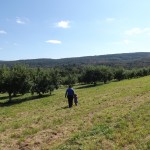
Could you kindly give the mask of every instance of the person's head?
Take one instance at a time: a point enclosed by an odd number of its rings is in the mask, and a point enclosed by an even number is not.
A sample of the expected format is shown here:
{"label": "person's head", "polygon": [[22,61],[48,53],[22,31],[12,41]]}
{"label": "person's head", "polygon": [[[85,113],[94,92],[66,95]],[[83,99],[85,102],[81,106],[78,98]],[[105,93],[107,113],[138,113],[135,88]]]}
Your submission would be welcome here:
{"label": "person's head", "polygon": [[69,85],[69,89],[70,88],[73,86]]}

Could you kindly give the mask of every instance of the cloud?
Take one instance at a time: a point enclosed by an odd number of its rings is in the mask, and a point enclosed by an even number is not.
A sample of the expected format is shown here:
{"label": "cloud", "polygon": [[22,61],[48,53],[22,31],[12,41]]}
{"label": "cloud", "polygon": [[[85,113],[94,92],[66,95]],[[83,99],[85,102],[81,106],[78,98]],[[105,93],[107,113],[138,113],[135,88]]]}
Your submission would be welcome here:
{"label": "cloud", "polygon": [[16,21],[16,23],[21,24],[25,24],[25,22],[19,18],[17,16]]}
{"label": "cloud", "polygon": [[108,22],[112,22],[116,19],[114,18],[106,18],[106,21]]}
{"label": "cloud", "polygon": [[56,22],[56,26],[60,28],[69,28],[70,26],[70,21],[61,21],[57,23]]}
{"label": "cloud", "polygon": [[25,24],[30,21],[29,20],[28,18],[23,18],[17,17],[16,19],[16,23],[21,24]]}
{"label": "cloud", "polygon": [[7,34],[7,32],[3,30],[0,30],[0,34]]}
{"label": "cloud", "polygon": [[46,43],[55,44],[61,44],[62,42],[58,40],[49,40],[47,41],[46,42]]}
{"label": "cloud", "polygon": [[130,36],[135,35],[146,33],[146,34],[150,34],[150,28],[142,28],[144,29],[140,28],[132,28],[132,29],[125,31],[125,34]]}

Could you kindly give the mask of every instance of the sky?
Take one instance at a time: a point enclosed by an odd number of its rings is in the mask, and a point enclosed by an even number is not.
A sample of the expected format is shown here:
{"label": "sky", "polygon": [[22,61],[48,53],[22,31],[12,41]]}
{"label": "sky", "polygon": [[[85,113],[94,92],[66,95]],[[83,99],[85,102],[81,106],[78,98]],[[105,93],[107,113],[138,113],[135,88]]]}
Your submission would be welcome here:
{"label": "sky", "polygon": [[75,57],[90,56],[121,53],[142,52],[150,52],[150,6],[150,0],[0,0],[0,60],[17,60],[26,59],[49,58],[55,59]]}

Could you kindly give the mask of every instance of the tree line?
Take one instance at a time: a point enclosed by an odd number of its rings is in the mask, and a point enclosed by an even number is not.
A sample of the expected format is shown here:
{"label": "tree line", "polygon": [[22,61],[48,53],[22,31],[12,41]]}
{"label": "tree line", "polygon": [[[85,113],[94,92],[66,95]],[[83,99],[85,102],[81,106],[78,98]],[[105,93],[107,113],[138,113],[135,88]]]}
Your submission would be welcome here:
{"label": "tree line", "polygon": [[4,65],[4,64],[11,67],[12,66],[16,64],[25,64],[30,66],[31,67],[40,67],[45,68],[61,66],[76,65],[81,65],[79,66],[86,65],[102,65],[115,67],[119,66],[123,66],[127,68],[139,67],[149,67],[150,65],[150,52],[138,52],[134,53],[126,53],[118,54],[100,55],[93,56],[75,57],[70,58],[54,59],[47,59],[49,58],[43,59],[29,59],[25,60],[7,61],[0,61],[0,66]]}
{"label": "tree line", "polygon": [[129,79],[141,77],[145,76],[150,75],[150,67],[145,68],[141,68],[127,69],[120,67],[114,68],[116,67],[101,66],[97,65],[97,66],[90,65],[82,66],[67,66],[51,68],[37,68],[39,67],[34,68],[24,65],[15,65],[11,67],[5,66],[5,65],[0,68],[0,93],[8,93],[9,97],[9,103],[12,99],[12,97],[17,95],[18,94],[25,94],[30,92],[32,94],[36,93],[39,95],[41,95],[45,93],[49,93],[51,96],[51,92],[55,89],[57,89],[62,85],[69,85],[69,84],[73,85],[77,83],[92,84],[96,85],[98,82],[102,82],[105,84],[113,80],[117,80],[119,81],[125,79]]}

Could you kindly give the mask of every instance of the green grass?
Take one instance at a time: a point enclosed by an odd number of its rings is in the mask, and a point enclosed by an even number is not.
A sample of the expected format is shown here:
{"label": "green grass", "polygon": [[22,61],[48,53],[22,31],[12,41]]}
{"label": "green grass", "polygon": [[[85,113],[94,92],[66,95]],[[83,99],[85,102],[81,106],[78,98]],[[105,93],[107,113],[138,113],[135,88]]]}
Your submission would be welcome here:
{"label": "green grass", "polygon": [[69,150],[97,150],[101,149],[106,150],[137,150],[135,149],[146,150],[150,149],[150,76],[147,77],[110,83],[109,84],[93,86],[79,85],[74,87],[75,91],[78,95],[79,101],[79,106],[74,105],[72,109],[67,108],[67,100],[64,96],[66,88],[63,87],[55,91],[52,96],[46,96],[42,98],[35,97],[32,99],[30,94],[28,94],[15,98],[10,105],[3,105],[7,99],[7,95],[0,95],[0,149],[27,149]]}

